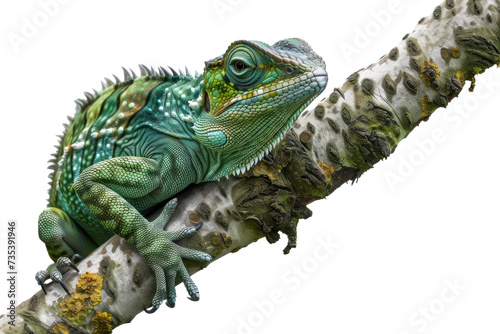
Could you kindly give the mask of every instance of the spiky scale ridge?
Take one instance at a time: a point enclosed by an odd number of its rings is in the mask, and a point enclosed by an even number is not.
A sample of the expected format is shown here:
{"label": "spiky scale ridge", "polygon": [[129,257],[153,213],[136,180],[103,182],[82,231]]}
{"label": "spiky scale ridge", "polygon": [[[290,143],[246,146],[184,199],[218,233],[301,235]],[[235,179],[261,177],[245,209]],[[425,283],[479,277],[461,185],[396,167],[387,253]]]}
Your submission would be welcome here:
{"label": "spiky scale ridge", "polygon": [[[117,85],[131,83],[131,81],[144,77],[157,76],[165,78],[172,76],[165,67],[160,67],[157,73],[152,66],[150,70],[144,64],[139,64],[139,69],[142,76],[137,76],[132,69],[127,70],[124,66],[122,68],[124,76],[124,80],[122,81],[115,75],[113,74],[114,81],[107,77],[104,78],[104,81],[101,80],[101,88],[100,92],[93,88],[94,94],[84,91],[85,100],[80,98],[75,100],[77,114],[87,109],[90,105],[96,101],[100,93]],[[69,124],[65,123],[63,124],[64,128],[63,133],[57,136],[58,138],[58,142],[61,143],[67,132],[70,124],[74,121],[74,117],[68,115]],[[57,149],[57,153],[54,153],[57,161],[51,161],[48,169],[53,170],[57,170],[57,165],[54,164],[61,158],[60,153],[60,145],[53,146]],[[49,175],[50,180],[49,185],[54,186],[53,180],[55,174],[51,173]],[[172,70],[175,76],[182,77]]]}
{"label": "spiky scale ridge", "polygon": [[168,67],[172,73],[174,77],[175,76],[179,76],[179,75],[172,67],[168,66]]}
{"label": "spiky scale ridge", "polygon": [[124,76],[124,81],[127,81],[132,79],[132,77],[130,73],[128,72],[126,68],[122,67],[123,72]]}

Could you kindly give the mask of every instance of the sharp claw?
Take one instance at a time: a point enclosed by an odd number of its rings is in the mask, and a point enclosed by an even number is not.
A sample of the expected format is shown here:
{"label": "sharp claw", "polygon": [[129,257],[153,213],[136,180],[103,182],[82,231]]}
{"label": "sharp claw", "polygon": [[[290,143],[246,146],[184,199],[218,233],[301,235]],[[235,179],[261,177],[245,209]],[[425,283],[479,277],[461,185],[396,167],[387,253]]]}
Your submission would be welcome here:
{"label": "sharp claw", "polygon": [[41,287],[43,292],[45,293],[43,294],[47,294],[47,292],[43,282],[42,279],[37,277],[38,278],[36,278],[38,282]]}
{"label": "sharp claw", "polygon": [[144,308],[144,310],[146,313],[151,314],[157,311],[155,310],[158,310],[158,307],[154,306],[153,305],[150,309]]}
{"label": "sharp claw", "polygon": [[175,306],[175,302],[172,302],[167,300],[166,303],[166,305],[170,308],[174,308]]}
{"label": "sharp claw", "polygon": [[199,301],[199,295],[192,297],[187,297],[189,300],[194,301]]}
{"label": "sharp claw", "polygon": [[75,264],[71,263],[68,265],[76,271],[79,272],[79,270]]}
{"label": "sharp claw", "polygon": [[202,220],[201,222],[197,224],[194,228],[196,231],[200,229],[202,227],[203,223]]}
{"label": "sharp claw", "polygon": [[83,258],[82,256],[78,254],[74,254],[71,260],[72,260],[72,262],[76,263],[81,261]]}
{"label": "sharp claw", "polygon": [[71,296],[71,294],[62,280],[63,279],[59,279],[58,281],[59,283],[63,288],[68,295]]}

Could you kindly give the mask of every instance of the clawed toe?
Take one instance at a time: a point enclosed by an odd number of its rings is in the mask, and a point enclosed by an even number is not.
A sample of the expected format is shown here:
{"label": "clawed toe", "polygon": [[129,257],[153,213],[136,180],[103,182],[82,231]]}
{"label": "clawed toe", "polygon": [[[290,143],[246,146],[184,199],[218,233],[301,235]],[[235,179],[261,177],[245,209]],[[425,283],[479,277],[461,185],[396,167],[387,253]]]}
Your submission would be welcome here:
{"label": "clawed toe", "polygon": [[189,297],[187,297],[189,300],[194,301],[199,301],[200,298],[199,293],[195,293],[197,294],[194,294]]}
{"label": "clawed toe", "polygon": [[36,274],[35,278],[40,286],[41,286],[41,288],[45,295],[46,294],[47,294],[46,288],[45,287],[44,282],[48,276],[48,272],[46,271],[40,271]]}
{"label": "clawed toe", "polygon": [[71,296],[71,294],[68,289],[64,282],[63,283],[62,279],[58,279],[57,281],[62,287],[69,296]]}
{"label": "clawed toe", "polygon": [[154,306],[153,305],[150,309],[144,308],[144,311],[149,314],[151,314],[157,311],[158,309],[158,307]]}
{"label": "clawed toe", "polygon": [[73,261],[76,260],[81,259],[81,256],[75,254],[71,260],[66,257],[60,257],[56,262],[52,264],[45,270],[40,271],[36,274],[35,278],[40,286],[44,294],[48,294],[44,283],[50,278],[54,282],[59,283],[64,290],[68,295],[71,295],[68,288],[63,281],[63,276],[61,275],[71,269],[76,270],[74,271],[79,272],[79,270]]}

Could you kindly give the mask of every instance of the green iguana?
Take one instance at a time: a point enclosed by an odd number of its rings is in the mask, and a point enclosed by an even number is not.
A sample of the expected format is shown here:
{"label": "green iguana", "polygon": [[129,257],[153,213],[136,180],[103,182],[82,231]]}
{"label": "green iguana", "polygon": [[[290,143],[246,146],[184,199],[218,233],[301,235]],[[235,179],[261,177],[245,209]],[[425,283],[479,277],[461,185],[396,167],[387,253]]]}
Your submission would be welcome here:
{"label": "green iguana", "polygon": [[[154,272],[156,280],[156,291],[149,312],[154,312],[165,299],[168,306],[175,306],[175,277],[180,275],[192,300],[199,300],[199,292],[181,260],[211,261],[211,255],[178,246],[174,241],[193,235],[202,224],[172,232],[162,230],[177,205],[174,196],[190,184],[218,180],[222,177],[243,173],[255,164],[278,143],[302,111],[326,87],[327,77],[323,60],[302,39],[285,39],[271,46],[261,42],[241,40],[231,44],[224,55],[206,62],[203,75],[169,72],[161,67],[156,71],[140,64],[141,77],[124,69],[124,81],[107,79],[101,92],[85,93],[86,100],[77,100],[76,114],[69,124],[53,159],[48,208],[39,216],[39,235],[55,263],[36,274],[36,279],[46,293],[44,283],[49,278],[58,283],[69,293],[62,279],[62,274],[71,268],[77,269],[74,262],[86,256],[115,234],[132,243]],[[170,198],[160,218],[152,222],[147,221],[141,213]]]}

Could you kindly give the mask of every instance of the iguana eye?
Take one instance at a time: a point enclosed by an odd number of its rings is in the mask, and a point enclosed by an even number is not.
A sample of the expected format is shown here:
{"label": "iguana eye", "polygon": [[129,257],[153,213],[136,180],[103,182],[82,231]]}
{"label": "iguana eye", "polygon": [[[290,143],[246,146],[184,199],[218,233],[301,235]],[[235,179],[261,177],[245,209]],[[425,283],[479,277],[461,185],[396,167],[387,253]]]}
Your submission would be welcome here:
{"label": "iguana eye", "polygon": [[263,79],[266,73],[266,70],[264,64],[263,55],[258,51],[249,46],[243,44],[239,44],[228,50],[225,56],[226,60],[225,67],[225,78],[235,86],[232,86],[239,90],[246,90],[259,84]]}
{"label": "iguana eye", "polygon": [[247,66],[244,62],[240,60],[235,60],[232,65],[236,72],[240,72],[244,70]]}
{"label": "iguana eye", "polygon": [[288,66],[284,68],[284,73],[288,75],[292,74],[293,72],[293,68],[289,66]]}

